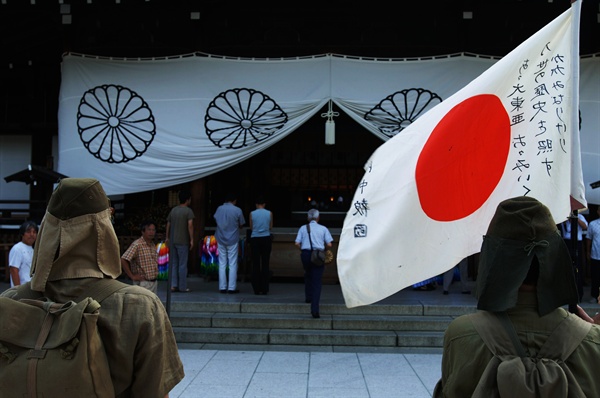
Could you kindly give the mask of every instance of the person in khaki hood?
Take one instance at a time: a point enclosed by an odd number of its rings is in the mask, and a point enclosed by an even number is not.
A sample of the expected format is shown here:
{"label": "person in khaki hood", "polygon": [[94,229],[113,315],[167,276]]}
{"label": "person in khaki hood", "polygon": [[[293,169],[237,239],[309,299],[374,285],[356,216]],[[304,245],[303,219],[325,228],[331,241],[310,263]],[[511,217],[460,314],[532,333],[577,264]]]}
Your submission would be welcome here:
{"label": "person in khaki hood", "polygon": [[85,178],[77,179],[68,178],[61,181],[51,197],[44,219],[42,220],[32,263],[32,271],[31,289],[44,292],[48,281],[89,277],[98,278],[109,277],[114,279],[121,275],[120,253],[118,240],[111,222],[110,202],[98,180]]}
{"label": "person in khaki hood", "polygon": [[[66,302],[77,297],[100,279],[107,278],[115,279],[121,275],[121,269],[119,243],[111,222],[110,202],[98,180],[89,178],[67,178],[60,181],[50,199],[46,213],[41,223],[34,253],[29,288],[42,294],[55,302]],[[116,397],[166,397],[171,389],[183,379],[184,373],[171,324],[163,304],[155,294],[138,286],[126,285],[102,301],[99,314],[98,327],[104,343]],[[2,296],[19,299],[17,287],[3,292]],[[44,392],[51,396],[53,392]]]}
{"label": "person in khaki hood", "polygon": [[549,209],[542,203],[532,197],[520,196],[500,202],[484,236],[480,254],[476,293],[478,312],[454,318],[445,332],[441,369],[442,375],[434,390],[433,397],[598,397],[600,393],[600,380],[597,376],[597,370],[600,366],[600,328],[596,325],[600,317],[589,317],[578,304],[578,293],[569,252]]}

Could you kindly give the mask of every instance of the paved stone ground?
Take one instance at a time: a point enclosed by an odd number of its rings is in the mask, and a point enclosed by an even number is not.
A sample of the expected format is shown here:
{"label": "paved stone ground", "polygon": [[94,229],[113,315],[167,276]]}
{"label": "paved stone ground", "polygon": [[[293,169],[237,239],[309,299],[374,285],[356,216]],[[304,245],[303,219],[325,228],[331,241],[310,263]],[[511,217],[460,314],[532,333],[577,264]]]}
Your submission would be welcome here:
{"label": "paved stone ground", "polygon": [[367,353],[291,352],[220,350],[195,350],[181,349],[180,354],[185,366],[186,377],[170,392],[170,397],[191,398],[207,397],[224,398],[247,398],[251,397],[290,398],[334,397],[345,398],[354,397],[358,398],[431,397],[436,383],[440,376],[441,354],[389,354]]}

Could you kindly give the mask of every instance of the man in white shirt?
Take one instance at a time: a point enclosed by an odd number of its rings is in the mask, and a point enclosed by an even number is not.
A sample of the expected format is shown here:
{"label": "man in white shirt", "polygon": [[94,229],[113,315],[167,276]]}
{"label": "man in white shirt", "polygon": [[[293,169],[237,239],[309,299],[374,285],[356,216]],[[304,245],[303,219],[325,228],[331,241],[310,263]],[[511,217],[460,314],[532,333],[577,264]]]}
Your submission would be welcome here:
{"label": "man in white shirt", "polygon": [[21,241],[14,245],[11,249],[9,255],[9,270],[11,278],[11,287],[18,286],[31,280],[30,273],[34,250],[33,247],[37,237],[38,227],[36,223],[32,221],[26,221],[21,226],[19,230]]}
{"label": "man in white shirt", "polygon": [[[600,217],[598,218],[590,222],[588,228],[586,236],[587,244],[587,258],[590,265],[591,287],[591,296],[590,303],[597,303],[600,295]],[[597,215],[600,216],[600,205],[597,210]]]}

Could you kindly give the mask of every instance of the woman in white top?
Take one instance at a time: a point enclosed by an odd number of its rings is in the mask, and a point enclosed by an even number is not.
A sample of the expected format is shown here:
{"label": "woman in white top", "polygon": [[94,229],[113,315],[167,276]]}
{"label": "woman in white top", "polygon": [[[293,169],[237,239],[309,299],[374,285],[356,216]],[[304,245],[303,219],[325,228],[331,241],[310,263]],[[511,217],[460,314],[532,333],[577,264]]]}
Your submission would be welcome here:
{"label": "woman in white top", "polygon": [[251,232],[250,241],[251,249],[252,267],[251,280],[254,294],[259,295],[266,295],[269,291],[269,282],[270,274],[269,263],[272,246],[271,233],[273,225],[273,213],[265,208],[265,201],[262,197],[258,197],[256,201],[256,209],[250,213],[249,220],[249,224]]}

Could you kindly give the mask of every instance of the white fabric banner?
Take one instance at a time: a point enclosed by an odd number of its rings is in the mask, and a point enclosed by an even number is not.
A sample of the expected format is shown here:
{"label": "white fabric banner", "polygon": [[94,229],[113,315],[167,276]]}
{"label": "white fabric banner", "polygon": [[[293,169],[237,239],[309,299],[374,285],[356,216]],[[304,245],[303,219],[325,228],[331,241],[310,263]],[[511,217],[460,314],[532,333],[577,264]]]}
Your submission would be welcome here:
{"label": "white fabric banner", "polygon": [[71,177],[92,177],[100,180],[108,195],[145,191],[170,186],[204,177],[243,161],[281,140],[316,113],[329,99],[329,57],[272,61],[236,60],[194,56],[163,60],[115,60],[69,55],[63,59],[59,114],[59,171]]}
{"label": "white fabric banner", "polygon": [[479,251],[483,236],[499,202],[510,197],[525,195],[535,197],[549,207],[557,223],[565,220],[571,211],[570,195],[586,206],[579,161],[577,77],[579,72],[578,44],[574,46],[573,25],[579,20],[579,1],[573,6],[454,95],[440,103],[377,149],[368,162],[343,226],[337,257],[338,271],[346,305],[352,307],[374,303],[408,286],[444,272],[457,264],[464,258]]}
{"label": "white fabric banner", "polygon": [[[69,53],[63,58],[58,120],[59,136],[58,171],[71,177],[93,177],[100,180],[110,196],[165,188],[207,176],[243,161],[283,139],[319,111],[330,101],[368,131],[385,141],[401,132],[429,110],[454,94],[494,64],[497,59],[469,54],[458,54],[418,59],[379,59],[332,55],[285,59],[242,59],[193,54],[160,59],[128,59],[99,57]],[[600,180],[600,56],[581,60],[582,161],[587,200],[592,203],[600,203],[600,189],[592,190],[588,183]]]}
{"label": "white fabric banner", "polygon": [[434,59],[404,61],[402,60],[377,61],[347,57],[332,57],[332,96],[334,103],[361,125],[385,141],[397,134],[427,111],[459,90],[475,77],[479,75],[493,64],[495,60],[466,55],[451,56]]}
{"label": "white fabric banner", "polygon": [[166,187],[204,177],[240,162],[280,141],[311,117],[331,100],[358,123],[384,141],[395,135],[432,107],[451,95],[494,63],[494,59],[462,54],[423,60],[397,60],[379,61],[332,55],[282,60],[254,60],[192,55],[158,60],[112,59],[70,54],[63,59],[59,115],[59,172],[72,177],[90,176],[100,180],[109,195],[130,193]]}

